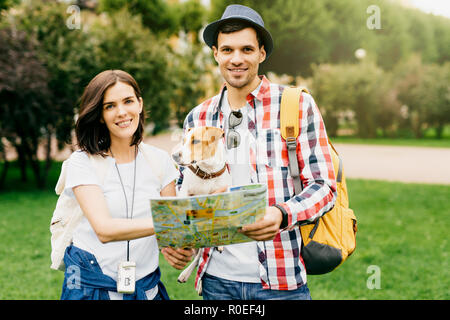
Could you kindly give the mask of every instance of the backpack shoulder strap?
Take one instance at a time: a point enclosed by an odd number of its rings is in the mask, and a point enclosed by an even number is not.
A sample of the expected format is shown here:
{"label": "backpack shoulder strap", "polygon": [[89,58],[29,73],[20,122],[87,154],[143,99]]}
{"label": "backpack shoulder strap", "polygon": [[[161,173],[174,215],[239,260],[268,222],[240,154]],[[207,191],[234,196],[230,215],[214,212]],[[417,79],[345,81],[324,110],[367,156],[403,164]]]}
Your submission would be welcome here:
{"label": "backpack shoulder strap", "polygon": [[163,182],[164,172],[161,161],[160,161],[159,157],[156,153],[154,147],[151,146],[142,142],[139,146],[139,149],[142,153],[150,165],[153,171],[156,175],[161,185]]}
{"label": "backpack shoulder strap", "polygon": [[62,164],[60,175],[58,179],[57,183],[55,187],[55,191],[57,195],[60,195],[64,190],[65,186],[67,166],[69,159],[66,159]]}
{"label": "backpack shoulder strap", "polygon": [[280,129],[282,138],[286,140],[289,160],[289,167],[294,183],[295,194],[299,194],[303,189],[301,184],[299,168],[297,158],[297,141],[296,141],[300,131],[299,124],[299,104],[301,93],[304,92],[309,93],[306,88],[296,87],[286,87],[282,94],[280,109]]}
{"label": "backpack shoulder strap", "polygon": [[105,158],[100,155],[89,155],[89,158],[93,166],[98,179],[99,179],[100,184],[101,182],[102,184],[106,176],[106,174],[109,168],[108,158]]}
{"label": "backpack shoulder strap", "polygon": [[[107,164],[107,159],[99,155],[88,155],[95,172],[101,183],[102,183],[109,167]],[[67,166],[71,158],[64,160],[61,168],[61,172],[55,187],[55,191],[58,196],[64,191],[65,187]]]}
{"label": "backpack shoulder strap", "polygon": [[[338,166],[338,171],[336,174],[336,182],[340,183],[341,181],[342,183],[343,167],[343,163],[342,159],[337,151],[334,146],[328,138],[328,142],[331,148],[332,156],[333,158],[333,153],[339,163]],[[336,168],[336,166],[333,167]]]}

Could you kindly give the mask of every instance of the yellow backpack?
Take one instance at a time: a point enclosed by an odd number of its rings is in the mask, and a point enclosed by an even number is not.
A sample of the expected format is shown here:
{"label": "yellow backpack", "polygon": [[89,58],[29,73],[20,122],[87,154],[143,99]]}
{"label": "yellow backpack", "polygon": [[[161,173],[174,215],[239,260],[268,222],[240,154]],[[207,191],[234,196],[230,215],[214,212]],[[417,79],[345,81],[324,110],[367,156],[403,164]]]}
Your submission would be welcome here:
{"label": "yellow backpack", "polygon": [[[300,229],[303,242],[303,247],[301,251],[305,265],[307,274],[322,274],[330,272],[340,265],[354,252],[356,245],[357,220],[353,212],[349,207],[348,197],[345,177],[343,169],[342,160],[329,140],[333,165],[336,174],[337,192],[337,198],[334,207],[314,222],[306,224],[300,225]],[[289,169],[294,180],[295,194],[299,194],[303,189],[300,181],[298,163],[296,155],[297,146],[296,139],[299,134],[299,101],[302,92],[310,93],[304,88],[285,88],[282,95],[280,117],[280,126],[281,134],[287,144],[289,159]]]}

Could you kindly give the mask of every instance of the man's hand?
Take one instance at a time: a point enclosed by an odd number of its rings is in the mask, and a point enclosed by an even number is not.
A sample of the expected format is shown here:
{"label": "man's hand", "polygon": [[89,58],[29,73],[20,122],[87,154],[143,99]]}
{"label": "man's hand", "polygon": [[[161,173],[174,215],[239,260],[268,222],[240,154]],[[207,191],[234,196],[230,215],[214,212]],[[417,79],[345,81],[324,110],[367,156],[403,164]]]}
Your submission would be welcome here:
{"label": "man's hand", "polygon": [[252,224],[246,225],[241,228],[240,232],[249,237],[253,239],[258,241],[262,241],[273,240],[276,235],[278,234],[282,220],[282,212],[276,207],[267,207],[266,212],[263,218],[259,220]]}
{"label": "man's hand", "polygon": [[176,248],[166,247],[161,249],[161,252],[168,263],[173,267],[179,270],[182,270],[191,260],[195,253],[195,249],[190,249]]}

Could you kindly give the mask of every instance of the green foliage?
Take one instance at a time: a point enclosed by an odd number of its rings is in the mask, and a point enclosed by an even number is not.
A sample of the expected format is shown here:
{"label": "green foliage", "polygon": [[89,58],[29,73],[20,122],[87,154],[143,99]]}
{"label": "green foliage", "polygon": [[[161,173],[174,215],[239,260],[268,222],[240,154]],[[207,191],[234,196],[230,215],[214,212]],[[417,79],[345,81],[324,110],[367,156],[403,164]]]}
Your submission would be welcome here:
{"label": "green foliage", "polygon": [[209,80],[203,81],[209,74],[207,67],[207,57],[198,46],[201,46],[195,43],[184,49],[182,53],[174,53],[174,59],[172,59],[172,70],[173,68],[172,80],[174,81],[175,89],[172,96],[172,107],[177,121],[177,125],[181,128],[187,115],[191,109],[197,105],[206,92],[206,88],[205,83],[210,84]]}
{"label": "green foliage", "polygon": [[236,1],[228,0],[211,0],[212,12],[212,16],[214,20],[219,19],[226,6],[235,3],[246,5],[254,9],[261,14],[265,22],[265,26],[270,32],[274,41],[274,51],[270,57],[261,65],[261,72],[273,71],[277,73],[285,73],[293,75],[309,75],[311,72],[311,63],[325,61],[329,55],[329,48],[326,36],[332,27],[330,14],[325,7],[323,1],[276,0],[268,2],[253,0]]}
{"label": "green foliage", "polygon": [[392,88],[392,81],[389,75],[373,63],[368,61],[357,64],[346,64],[332,65],[326,64],[313,67],[313,94],[323,115],[328,134],[336,137],[339,124],[346,121],[354,122],[359,137],[366,138],[372,138],[376,136],[377,128],[381,127],[385,131],[391,130],[399,116],[399,106]]}
{"label": "green foliage", "polygon": [[356,64],[325,64],[313,66],[312,87],[314,96],[323,114],[328,134],[336,137],[339,127],[356,128],[356,135],[361,138],[373,138],[377,136],[391,137],[402,136],[406,132],[412,132],[416,138],[423,138],[427,129],[433,128],[437,137],[441,139],[444,128],[450,123],[450,89],[448,85],[450,78],[449,62],[442,65],[432,64],[423,64],[421,56],[414,56],[400,63],[391,71],[385,71],[376,65],[368,59]]}
{"label": "green foliage", "polygon": [[[188,32],[192,32],[197,35],[203,26],[204,21],[206,14],[206,10],[201,4],[200,0],[189,0],[172,6],[174,7],[174,9],[178,16],[179,29]],[[198,43],[198,37],[196,36],[194,41]]]}
{"label": "green foliage", "polygon": [[0,0],[0,11],[4,9],[6,9],[18,3],[20,1],[18,0]]}
{"label": "green foliage", "polygon": [[[44,105],[49,105],[51,98],[49,87],[49,75],[44,65],[38,57],[36,40],[30,39],[25,32],[9,27],[0,30],[0,136],[6,139],[17,151],[22,170],[22,179],[26,180],[25,170],[26,162],[30,162],[35,170],[34,174],[38,177],[42,176],[37,159],[37,147],[42,138],[51,134],[52,113],[40,107]],[[2,189],[8,166],[4,156],[4,164],[0,182],[0,189]]]}
{"label": "green foliage", "polygon": [[[262,66],[262,72],[272,71],[278,74],[286,74],[305,77],[312,75],[312,64],[327,63],[355,63],[354,53],[359,48],[364,48],[377,64],[386,71],[391,70],[394,66],[414,53],[421,54],[425,63],[442,63],[449,60],[448,44],[450,40],[450,19],[426,14],[416,9],[406,8],[392,1],[380,0],[307,0],[300,1],[288,0],[260,1],[256,0],[211,0],[211,8],[210,21],[219,19],[227,5],[237,3],[252,7],[262,15],[266,26],[273,36],[275,45],[273,55]],[[379,8],[381,28],[372,30],[367,27],[367,21],[374,13],[366,10],[373,5]]]}
{"label": "green foliage", "polygon": [[139,18],[130,14],[126,9],[122,9],[101,20],[96,20],[91,27],[90,32],[91,37],[95,39],[96,67],[101,70],[112,69],[121,69],[131,74],[136,80],[141,88],[145,107],[149,118],[155,125],[153,132],[154,134],[168,127],[168,121],[170,117],[169,103],[173,88],[173,80],[168,60],[170,51],[166,43],[144,27]]}
{"label": "green foliage", "polygon": [[[21,146],[15,146],[20,160],[24,167],[30,162],[34,169],[34,173],[41,188],[45,183],[45,179],[51,162],[50,155],[50,140],[54,135],[62,146],[64,141],[70,140],[72,126],[75,113],[75,104],[88,80],[94,75],[96,70],[93,64],[93,50],[87,34],[81,30],[73,30],[68,28],[66,24],[68,17],[66,5],[55,2],[41,1],[27,1],[5,14],[5,18],[2,22],[2,28],[17,30],[24,33],[37,41],[36,54],[44,66],[48,76],[46,80],[47,91],[47,96],[45,100],[41,100],[37,103],[31,103],[38,95],[29,97],[29,102],[22,103],[28,106],[21,108],[27,116],[17,115],[16,121],[22,122],[22,129],[17,129],[17,133],[21,132]],[[47,164],[42,170],[37,164],[37,148],[42,139],[45,139],[47,146]],[[7,99],[3,102],[10,107],[18,107],[13,99]],[[22,94],[20,89],[16,87],[15,94]],[[24,67],[26,63],[13,60],[13,63],[21,63]],[[9,140],[14,146],[15,140]],[[24,147],[25,141],[27,141],[28,147]],[[34,104],[34,109],[28,109]],[[22,54],[27,55],[26,49]],[[38,89],[38,84],[33,85]],[[24,121],[28,126],[23,126]],[[26,72],[33,72],[31,69]],[[35,81],[39,83],[43,81]]]}
{"label": "green foliage", "polygon": [[441,66],[432,64],[427,65],[423,64],[420,56],[414,56],[398,65],[394,71],[397,81],[397,85],[399,100],[408,107],[408,116],[406,126],[412,128],[416,138],[423,138],[424,131],[427,127],[432,126],[436,128],[438,137],[441,137],[444,126],[450,122],[450,88],[448,84],[450,83],[450,63],[448,62]]}
{"label": "green foliage", "polygon": [[132,15],[139,15],[142,20],[142,24],[149,28],[152,32],[159,33],[159,32],[173,34],[177,29],[177,19],[176,14],[165,0],[148,0],[144,1],[136,0],[100,0],[99,10],[102,12],[107,12],[111,14],[126,8],[129,10]]}

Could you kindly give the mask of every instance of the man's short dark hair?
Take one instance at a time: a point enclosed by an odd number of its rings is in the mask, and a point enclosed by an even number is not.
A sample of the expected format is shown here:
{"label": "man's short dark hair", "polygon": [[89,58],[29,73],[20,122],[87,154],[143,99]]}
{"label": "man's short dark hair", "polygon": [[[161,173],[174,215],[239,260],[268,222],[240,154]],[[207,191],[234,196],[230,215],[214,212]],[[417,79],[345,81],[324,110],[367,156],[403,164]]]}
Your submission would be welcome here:
{"label": "man's short dark hair", "polygon": [[242,20],[236,20],[238,19],[234,20],[231,20],[223,22],[218,28],[216,33],[215,38],[214,46],[217,47],[217,41],[219,33],[222,33],[227,34],[240,31],[247,28],[251,28],[255,30],[257,36],[257,40],[260,48],[264,45],[262,38],[259,32],[256,28],[254,28],[252,24]]}

